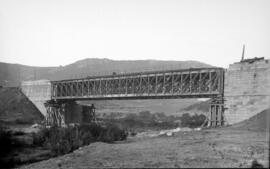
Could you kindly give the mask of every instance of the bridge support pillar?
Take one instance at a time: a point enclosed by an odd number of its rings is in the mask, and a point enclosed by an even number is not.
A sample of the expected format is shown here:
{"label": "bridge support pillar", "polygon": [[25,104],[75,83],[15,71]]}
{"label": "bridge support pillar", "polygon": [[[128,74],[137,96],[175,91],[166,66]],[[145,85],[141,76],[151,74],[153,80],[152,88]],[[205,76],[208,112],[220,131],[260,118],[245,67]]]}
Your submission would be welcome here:
{"label": "bridge support pillar", "polygon": [[93,104],[90,108],[90,106],[80,105],[73,101],[58,102],[53,100],[50,100],[45,103],[45,105],[47,113],[45,118],[45,122],[47,126],[59,126],[63,127],[71,123],[86,123],[95,122],[96,117],[93,108]]}
{"label": "bridge support pillar", "polygon": [[209,105],[209,111],[208,122],[207,127],[212,127],[223,126],[225,124],[224,113],[224,98],[222,97],[215,97],[217,98],[212,98]]}
{"label": "bridge support pillar", "polygon": [[47,113],[45,117],[45,122],[46,126],[65,126],[65,105],[63,104],[58,103],[54,101],[50,100],[51,101],[48,101],[44,104],[46,109]]}

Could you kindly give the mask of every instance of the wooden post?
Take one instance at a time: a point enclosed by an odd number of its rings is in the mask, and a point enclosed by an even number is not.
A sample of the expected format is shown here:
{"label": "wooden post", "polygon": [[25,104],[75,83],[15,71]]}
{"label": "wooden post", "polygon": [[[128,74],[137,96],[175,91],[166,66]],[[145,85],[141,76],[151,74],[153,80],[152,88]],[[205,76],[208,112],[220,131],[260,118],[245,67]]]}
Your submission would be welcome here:
{"label": "wooden post", "polygon": [[210,120],[209,118],[210,122],[210,127],[214,126],[213,125],[213,105],[210,104]]}

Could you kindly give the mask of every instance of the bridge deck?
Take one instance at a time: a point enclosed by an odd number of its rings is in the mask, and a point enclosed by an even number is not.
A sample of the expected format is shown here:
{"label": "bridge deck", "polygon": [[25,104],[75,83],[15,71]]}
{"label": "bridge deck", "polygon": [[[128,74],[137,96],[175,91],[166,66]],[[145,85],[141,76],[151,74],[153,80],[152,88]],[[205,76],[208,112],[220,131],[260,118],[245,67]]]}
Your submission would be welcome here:
{"label": "bridge deck", "polygon": [[147,99],[170,98],[174,98],[211,97],[219,95],[223,95],[224,70],[221,68],[199,68],[195,69],[174,70],[166,71],[161,71],[145,72],[128,74],[124,74],[105,76],[100,76],[77,79],[57,81],[52,81],[51,95],[52,99],[59,100],[72,99],[79,100],[118,99]]}

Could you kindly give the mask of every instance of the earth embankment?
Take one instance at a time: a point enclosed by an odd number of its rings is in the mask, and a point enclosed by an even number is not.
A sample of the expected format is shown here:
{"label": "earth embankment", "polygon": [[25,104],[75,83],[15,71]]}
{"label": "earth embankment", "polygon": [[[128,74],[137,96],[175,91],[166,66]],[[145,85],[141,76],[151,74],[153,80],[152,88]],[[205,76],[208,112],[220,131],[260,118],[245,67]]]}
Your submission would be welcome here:
{"label": "earth embankment", "polygon": [[267,130],[269,133],[270,116],[270,108],[269,108],[253,116],[248,119],[236,124],[232,126],[231,127],[235,129],[247,130],[258,131],[266,132]]}
{"label": "earth embankment", "polygon": [[42,121],[44,117],[43,116],[31,101],[21,92],[19,88],[11,87],[7,87],[9,88],[0,88],[0,119],[1,123],[8,124],[31,124],[36,123]]}

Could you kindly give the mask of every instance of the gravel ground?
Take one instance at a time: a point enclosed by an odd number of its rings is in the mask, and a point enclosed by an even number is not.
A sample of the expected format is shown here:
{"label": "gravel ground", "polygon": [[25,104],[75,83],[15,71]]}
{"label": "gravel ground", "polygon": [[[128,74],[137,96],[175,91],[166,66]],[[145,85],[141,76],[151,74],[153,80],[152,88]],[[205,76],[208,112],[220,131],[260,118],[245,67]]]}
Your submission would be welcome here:
{"label": "gravel ground", "polygon": [[20,168],[31,169],[35,169],[76,168],[97,168],[126,167],[130,168],[137,167],[155,168],[160,167],[168,167],[172,168],[187,167],[197,168],[206,167],[214,168],[219,167],[244,167],[242,168],[250,167],[253,160],[255,159],[265,167],[269,167],[269,137],[268,132],[241,130],[229,128],[211,129],[199,131],[181,132],[175,133],[175,135],[170,137],[166,136],[150,137],[137,137],[129,138],[127,141],[110,144],[98,142],[81,148],[69,154],[62,156],[20,167]]}

